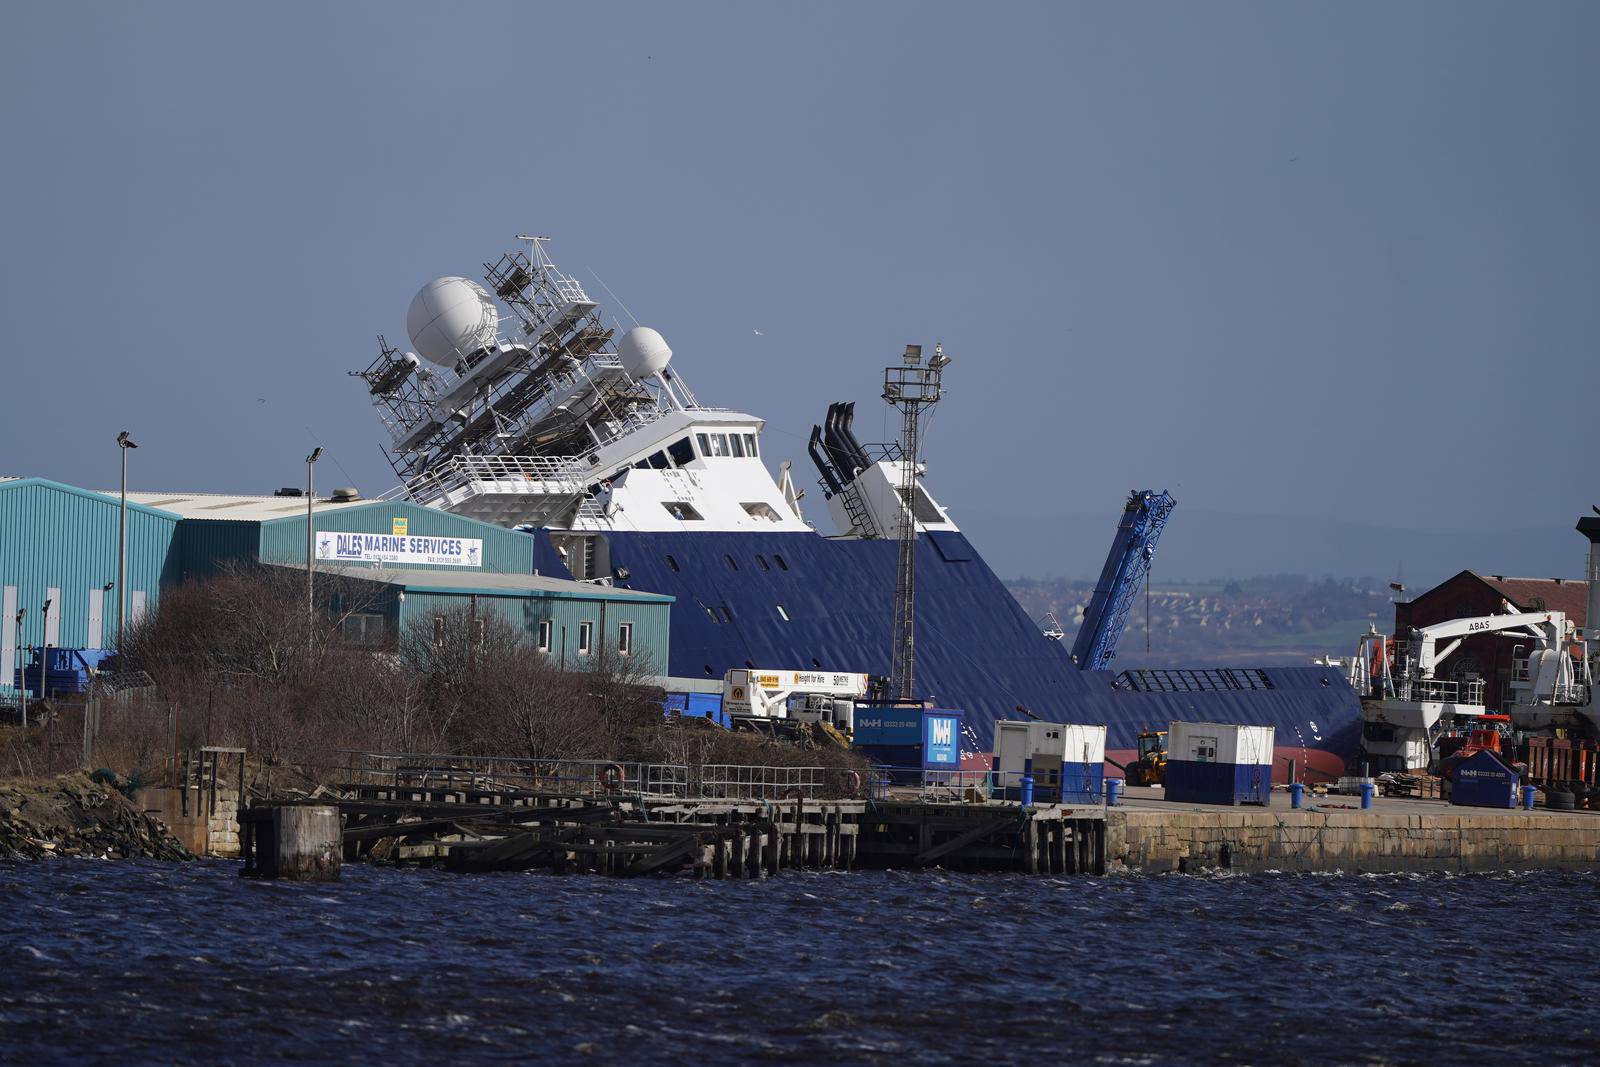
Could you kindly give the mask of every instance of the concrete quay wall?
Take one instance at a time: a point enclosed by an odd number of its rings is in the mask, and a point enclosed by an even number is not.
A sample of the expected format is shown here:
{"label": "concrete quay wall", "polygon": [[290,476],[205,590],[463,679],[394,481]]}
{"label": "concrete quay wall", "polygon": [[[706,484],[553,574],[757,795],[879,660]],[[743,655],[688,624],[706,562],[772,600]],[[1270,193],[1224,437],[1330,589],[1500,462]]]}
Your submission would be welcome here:
{"label": "concrete quay wall", "polygon": [[1406,814],[1221,809],[1216,812],[1132,810],[1108,811],[1107,862],[1151,873],[1217,867],[1248,871],[1355,872],[1495,871],[1540,868],[1586,869],[1600,866],[1600,817],[1539,812]]}

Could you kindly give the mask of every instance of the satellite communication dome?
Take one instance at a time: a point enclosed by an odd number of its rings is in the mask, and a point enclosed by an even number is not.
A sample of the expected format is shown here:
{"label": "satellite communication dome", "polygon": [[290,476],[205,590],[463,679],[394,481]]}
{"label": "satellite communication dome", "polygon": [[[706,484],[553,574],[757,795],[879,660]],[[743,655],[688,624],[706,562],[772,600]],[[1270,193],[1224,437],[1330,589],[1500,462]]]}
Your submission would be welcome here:
{"label": "satellite communication dome", "polygon": [[638,326],[626,332],[617,344],[618,356],[624,370],[630,377],[636,380],[657,374],[666,368],[672,358],[672,351],[659,332],[651,328]]}
{"label": "satellite communication dome", "polygon": [[466,278],[452,276],[435,279],[423,286],[410,303],[406,318],[407,332],[417,352],[425,359],[435,364],[453,368],[463,357],[495,343],[499,320],[498,312],[489,293],[476,283]]}

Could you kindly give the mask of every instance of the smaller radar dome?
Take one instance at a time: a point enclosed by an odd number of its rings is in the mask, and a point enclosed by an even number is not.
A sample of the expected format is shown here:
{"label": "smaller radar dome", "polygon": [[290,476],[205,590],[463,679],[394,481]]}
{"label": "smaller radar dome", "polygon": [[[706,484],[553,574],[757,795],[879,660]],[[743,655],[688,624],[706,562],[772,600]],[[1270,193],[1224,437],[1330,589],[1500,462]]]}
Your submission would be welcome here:
{"label": "smaller radar dome", "polygon": [[618,356],[624,370],[631,378],[637,380],[657,374],[666,368],[672,358],[672,351],[659,332],[651,328],[639,326],[627,331],[618,343]]}
{"label": "smaller radar dome", "polygon": [[464,357],[495,343],[499,321],[498,312],[489,293],[476,283],[466,278],[452,276],[435,279],[423,286],[410,303],[406,318],[407,332],[417,352],[431,363],[452,368]]}

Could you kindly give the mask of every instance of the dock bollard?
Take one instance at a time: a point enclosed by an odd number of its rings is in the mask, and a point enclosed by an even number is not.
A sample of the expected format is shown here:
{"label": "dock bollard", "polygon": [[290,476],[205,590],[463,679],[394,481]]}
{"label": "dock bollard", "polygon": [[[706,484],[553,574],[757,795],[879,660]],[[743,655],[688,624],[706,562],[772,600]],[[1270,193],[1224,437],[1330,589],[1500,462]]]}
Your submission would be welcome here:
{"label": "dock bollard", "polygon": [[1291,808],[1298,809],[1302,808],[1304,788],[1303,784],[1299,782],[1292,782],[1289,787],[1291,803]]}
{"label": "dock bollard", "polygon": [[1361,800],[1360,805],[1362,809],[1369,809],[1372,807],[1374,792],[1374,785],[1370,782],[1362,782],[1360,788],[1360,792]]}
{"label": "dock bollard", "polygon": [[1112,807],[1119,805],[1123,779],[1107,778],[1105,781],[1107,806]]}
{"label": "dock bollard", "polygon": [[1034,800],[1034,780],[1032,774],[1026,774],[1021,778],[1020,793],[1020,802],[1022,807],[1032,807]]}
{"label": "dock bollard", "polygon": [[1536,786],[1523,786],[1521,790],[1522,806],[1524,810],[1530,811],[1534,809]]}

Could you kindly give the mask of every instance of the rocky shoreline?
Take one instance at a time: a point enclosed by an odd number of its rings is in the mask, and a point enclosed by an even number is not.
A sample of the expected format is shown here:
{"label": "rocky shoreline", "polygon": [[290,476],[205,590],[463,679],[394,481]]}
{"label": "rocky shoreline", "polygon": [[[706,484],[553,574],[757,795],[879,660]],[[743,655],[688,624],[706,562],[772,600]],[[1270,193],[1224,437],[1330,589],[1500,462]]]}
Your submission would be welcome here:
{"label": "rocky shoreline", "polygon": [[112,785],[78,772],[47,780],[15,780],[0,782],[0,859],[41,859],[51,857],[185,859],[195,858],[161,822]]}

